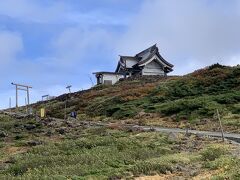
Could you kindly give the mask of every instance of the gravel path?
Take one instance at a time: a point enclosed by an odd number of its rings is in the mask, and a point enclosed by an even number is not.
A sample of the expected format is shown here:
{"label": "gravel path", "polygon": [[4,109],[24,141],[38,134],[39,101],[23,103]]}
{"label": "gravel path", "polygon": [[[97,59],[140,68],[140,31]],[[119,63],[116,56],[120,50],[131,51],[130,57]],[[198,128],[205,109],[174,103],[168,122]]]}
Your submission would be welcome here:
{"label": "gravel path", "polygon": [[[153,130],[158,132],[171,133],[186,133],[193,134],[197,135],[204,136],[216,137],[221,138],[222,136],[221,132],[203,131],[187,129],[171,128],[166,128],[154,126],[141,126],[132,124],[128,124],[126,125],[122,124],[121,126],[126,127],[139,128],[147,131],[148,130]],[[235,142],[240,144],[240,134],[232,133],[224,133],[224,138]],[[108,126],[112,124],[108,123],[98,122],[86,121],[77,121],[80,123],[88,124],[91,126]],[[3,113],[12,116],[23,118],[27,116],[27,115],[21,113],[17,113],[11,112],[2,111],[1,113]],[[57,121],[66,121],[62,119],[61,119],[51,118]]]}

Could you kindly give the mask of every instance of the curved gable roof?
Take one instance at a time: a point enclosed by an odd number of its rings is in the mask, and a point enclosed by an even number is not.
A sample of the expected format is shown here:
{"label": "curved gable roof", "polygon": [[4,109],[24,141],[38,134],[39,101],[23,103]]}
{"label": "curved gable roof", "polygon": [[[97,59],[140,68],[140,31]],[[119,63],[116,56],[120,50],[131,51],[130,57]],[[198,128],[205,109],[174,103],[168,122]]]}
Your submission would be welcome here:
{"label": "curved gable roof", "polygon": [[133,59],[139,62],[135,65],[142,65],[147,62],[155,55],[157,55],[160,60],[161,61],[166,65],[168,66],[166,67],[172,71],[172,68],[175,66],[173,65],[167,61],[160,55],[159,50],[156,44],[140,52],[134,56],[120,56],[120,59],[117,66],[116,71],[117,73],[119,69],[119,68],[124,65],[124,60],[131,59]]}

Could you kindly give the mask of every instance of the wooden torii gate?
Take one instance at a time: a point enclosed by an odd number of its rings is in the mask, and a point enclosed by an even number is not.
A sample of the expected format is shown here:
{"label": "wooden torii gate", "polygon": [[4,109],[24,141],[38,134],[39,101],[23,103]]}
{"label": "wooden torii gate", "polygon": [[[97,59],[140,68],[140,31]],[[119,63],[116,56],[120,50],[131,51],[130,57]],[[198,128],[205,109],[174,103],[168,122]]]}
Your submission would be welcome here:
{"label": "wooden torii gate", "polygon": [[44,101],[44,99],[49,100],[49,97],[51,96],[47,95],[43,95],[42,97],[42,101]]}
{"label": "wooden torii gate", "polygon": [[18,108],[18,90],[26,91],[27,93],[27,107],[30,103],[29,89],[33,88],[31,86],[23,85],[14,83],[10,83],[15,86],[16,90],[16,108]]}
{"label": "wooden torii gate", "polygon": [[65,88],[69,90],[69,93],[71,93],[71,87],[73,86],[69,85]]}

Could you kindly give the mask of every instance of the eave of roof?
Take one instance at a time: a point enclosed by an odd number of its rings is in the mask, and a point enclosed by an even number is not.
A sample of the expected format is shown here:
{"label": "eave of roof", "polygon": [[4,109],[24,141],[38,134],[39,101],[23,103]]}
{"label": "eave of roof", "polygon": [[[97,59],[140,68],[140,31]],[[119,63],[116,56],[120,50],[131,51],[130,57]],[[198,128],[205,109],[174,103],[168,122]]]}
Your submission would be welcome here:
{"label": "eave of roof", "polygon": [[172,68],[174,67],[174,65],[165,60],[160,54],[161,53],[157,52],[158,57],[166,64]]}
{"label": "eave of roof", "polygon": [[174,66],[168,62],[157,52],[156,53],[152,53],[148,58],[143,61],[141,61],[137,64],[140,65],[142,65],[147,62],[155,55],[157,55],[162,62],[171,68],[175,67]]}
{"label": "eave of roof", "polygon": [[107,74],[120,75],[124,75],[122,73],[112,72],[100,71],[102,72],[94,72],[93,74],[97,75],[100,74]]}
{"label": "eave of roof", "polygon": [[136,54],[135,57],[137,57],[141,55],[141,54],[145,52],[149,52],[150,50],[150,52],[157,48],[157,46],[155,43],[154,45]]}
{"label": "eave of roof", "polygon": [[135,56],[136,57],[130,56],[120,56],[120,58],[119,62],[125,63],[125,61],[132,60],[136,61],[140,61],[140,59],[139,58]]}
{"label": "eave of roof", "polygon": [[[172,64],[167,61],[161,56],[157,47],[155,45],[155,48],[150,54],[147,58],[142,61],[139,61],[138,65],[141,65],[145,63],[151,59],[154,55],[157,55],[161,61],[171,68],[174,67]],[[152,47],[154,47],[153,45]]]}
{"label": "eave of roof", "polygon": [[120,59],[119,61],[117,67],[115,71],[117,73],[120,67]]}

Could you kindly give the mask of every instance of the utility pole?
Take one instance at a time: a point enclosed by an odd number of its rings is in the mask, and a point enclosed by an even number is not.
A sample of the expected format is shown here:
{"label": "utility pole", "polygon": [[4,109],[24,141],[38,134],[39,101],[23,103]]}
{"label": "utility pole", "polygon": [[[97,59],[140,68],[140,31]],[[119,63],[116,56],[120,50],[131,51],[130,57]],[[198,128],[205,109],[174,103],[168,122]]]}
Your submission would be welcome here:
{"label": "utility pole", "polygon": [[[65,107],[65,113],[64,118],[66,121],[67,117],[67,102],[68,94],[66,94]],[[69,93],[71,93],[71,87],[73,86],[69,85],[65,88],[69,90]]]}
{"label": "utility pole", "polygon": [[[67,119],[67,97],[66,97],[66,100],[65,100],[65,110],[64,110],[64,118],[66,120]],[[67,95],[66,95],[67,96]]]}
{"label": "utility pole", "polygon": [[29,106],[30,102],[29,88],[30,90],[32,87],[27,85],[23,85],[14,83],[10,83],[15,86],[16,90],[16,110],[18,107],[18,90],[26,91],[27,95],[26,106]]}
{"label": "utility pole", "polygon": [[9,109],[11,112],[11,96],[9,99]]}

